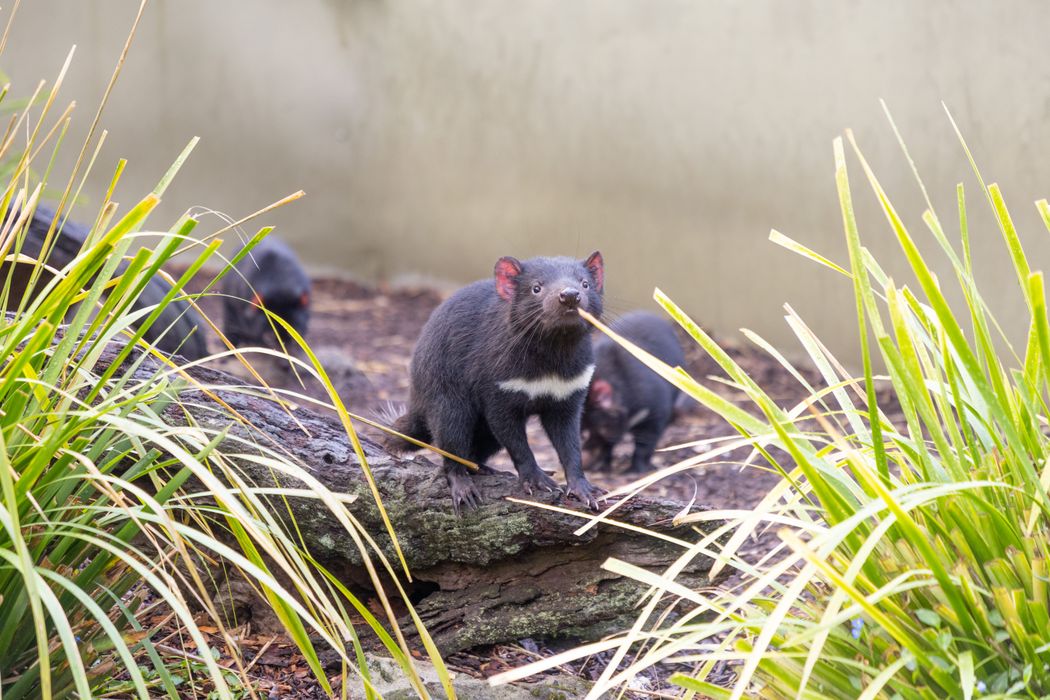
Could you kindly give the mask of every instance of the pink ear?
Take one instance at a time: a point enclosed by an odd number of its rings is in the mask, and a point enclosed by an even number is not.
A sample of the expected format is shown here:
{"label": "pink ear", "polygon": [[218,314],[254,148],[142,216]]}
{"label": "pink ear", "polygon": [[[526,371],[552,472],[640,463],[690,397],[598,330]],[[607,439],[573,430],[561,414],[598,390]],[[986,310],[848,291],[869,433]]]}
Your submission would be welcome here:
{"label": "pink ear", "polygon": [[516,288],[516,280],[522,271],[521,264],[518,260],[512,257],[502,257],[497,262],[494,270],[496,290],[500,297],[508,301],[513,298]]}
{"label": "pink ear", "polygon": [[603,290],[604,282],[604,265],[602,256],[599,251],[595,251],[587,258],[584,264],[591,273],[596,283],[596,289],[599,293]]}
{"label": "pink ear", "polygon": [[612,406],[613,392],[612,387],[607,380],[598,379],[593,382],[590,388],[588,399],[590,403],[594,404],[606,409]]}

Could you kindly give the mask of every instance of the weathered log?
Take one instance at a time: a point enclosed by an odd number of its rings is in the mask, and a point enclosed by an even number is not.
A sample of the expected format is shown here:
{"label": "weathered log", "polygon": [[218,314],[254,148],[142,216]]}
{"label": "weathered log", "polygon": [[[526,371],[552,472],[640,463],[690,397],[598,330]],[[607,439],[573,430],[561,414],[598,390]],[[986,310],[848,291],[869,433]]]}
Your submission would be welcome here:
{"label": "weathered log", "polygon": [[[631,624],[642,586],[600,568],[611,556],[660,572],[682,555],[682,547],[653,536],[603,524],[578,537],[573,533],[584,521],[578,517],[505,500],[509,497],[525,497],[513,474],[474,475],[485,505],[458,518],[452,511],[449,491],[440,469],[422,456],[408,460],[391,454],[370,440],[361,441],[414,579],[408,587],[418,611],[443,652],[531,637],[593,639]],[[216,393],[253,426],[233,425],[232,434],[253,439],[269,451],[279,444],[330,489],[359,496],[348,508],[381,545],[387,558],[397,561],[377,508],[347,435],[336,417],[301,408],[294,412],[300,429],[284,410],[268,399],[220,389]],[[301,498],[293,503],[297,526],[315,557],[350,585],[367,587],[360,552],[322,502]],[[615,520],[689,541],[700,538],[697,530],[671,524],[683,504],[635,497],[616,512]],[[228,427],[229,421],[214,411],[194,409],[210,402],[204,394],[190,390],[183,397],[196,422],[212,428]],[[704,586],[711,561],[701,557],[693,561],[678,581]],[[193,368],[189,373],[211,388],[234,380],[230,375],[207,368]],[[258,484],[273,484],[268,469],[245,463],[244,472]],[[171,406],[166,415],[173,423],[184,423],[183,408]],[[158,369],[148,357],[137,371],[145,378]],[[530,497],[540,503],[557,503],[558,495],[543,494]],[[579,510],[578,502],[564,504]]]}

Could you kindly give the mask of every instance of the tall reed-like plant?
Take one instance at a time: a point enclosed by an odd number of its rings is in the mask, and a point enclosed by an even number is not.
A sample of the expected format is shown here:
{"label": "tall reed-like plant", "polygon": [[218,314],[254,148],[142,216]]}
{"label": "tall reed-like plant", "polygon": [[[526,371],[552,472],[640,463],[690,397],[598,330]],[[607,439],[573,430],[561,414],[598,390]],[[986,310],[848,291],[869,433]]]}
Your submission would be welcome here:
{"label": "tall reed-like plant", "polygon": [[[846,138],[916,281],[915,288],[893,281],[860,241],[843,139],[834,141],[836,179],[850,259],[841,267],[774,230],[772,240],[844,276],[853,288],[862,349],[860,377],[848,372],[790,308],[787,319],[825,383],[813,388],[779,351],[753,334],[749,336],[808,388],[810,396],[793,408],[782,408],[668,298],[656,291],[656,299],[691,334],[754,405],[746,412],[676,368],[667,367],[622,339],[617,339],[658,372],[738,429],[742,437],[669,469],[683,470],[745,444],[784,477],[753,512],[719,511],[686,515],[683,522],[725,518],[726,526],[683,552],[682,562],[703,555],[715,558],[715,569],[742,571],[743,584],[716,592],[690,590],[674,582],[675,569],[658,576],[612,559],[605,567],[651,586],[635,626],[627,633],[548,661],[545,666],[604,648],[616,653],[589,698],[603,697],[648,666],[671,661],[693,665],[694,673],[673,676],[684,697],[841,699],[1050,698],[1050,480],[1047,396],[1050,380],[1050,334],[1043,271],[1031,268],[999,187],[985,184],[974,165],[982,196],[996,217],[1030,319],[1024,347],[1016,353],[999,327],[974,276],[964,187],[958,185],[957,233],[953,239],[928,200],[922,222],[933,248],[948,261],[964,303],[952,306],[947,295],[948,277],[937,278],[927,263],[930,255],[898,214],[848,131]],[[782,545],[760,561],[744,560],[738,549],[754,532],[775,527]],[[878,383],[889,386],[904,418],[891,423],[879,405]],[[657,614],[663,602],[685,600],[692,609],[670,622]],[[728,664],[736,679],[729,687],[711,682],[710,674]],[[1050,205],[1042,199],[1034,204],[1050,229]],[[875,376],[876,356],[886,368],[886,376]],[[536,671],[535,665],[505,678]]]}

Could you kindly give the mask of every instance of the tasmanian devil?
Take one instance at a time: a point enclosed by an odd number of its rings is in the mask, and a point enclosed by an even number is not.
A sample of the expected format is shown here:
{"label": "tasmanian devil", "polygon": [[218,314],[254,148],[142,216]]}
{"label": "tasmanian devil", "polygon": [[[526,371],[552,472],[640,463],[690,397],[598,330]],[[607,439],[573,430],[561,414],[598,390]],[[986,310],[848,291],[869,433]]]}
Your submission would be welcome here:
{"label": "tasmanian devil", "polygon": [[[583,411],[582,426],[587,435],[584,451],[588,458],[588,467],[611,468],[612,448],[629,432],[633,434],[635,445],[630,471],[635,472],[647,471],[658,441],[673,417],[679,391],[607,336],[601,336],[594,344],[596,369]],[[684,365],[684,355],[671,324],[651,313],[638,311],[627,314],[610,326],[614,331],[671,366]]]}
{"label": "tasmanian devil", "polygon": [[301,335],[306,333],[310,315],[310,279],[292,250],[281,240],[269,235],[238,262],[235,270],[228,273],[223,279],[224,333],[234,346],[256,345],[278,349],[291,341],[287,330],[280,324],[268,317],[263,308],[284,320]]}
{"label": "tasmanian devil", "polygon": [[[205,323],[198,313],[184,300],[172,300],[142,336],[164,354],[177,354],[189,360],[198,360],[208,355],[204,333]],[[62,268],[76,257],[86,240],[89,232],[87,228],[66,218],[53,236],[48,262],[51,267]],[[38,258],[54,219],[54,211],[40,204],[35,210],[28,226],[21,253]],[[139,310],[156,305],[171,291],[171,287],[162,277],[152,276],[132,305],[132,310]],[[20,264],[12,272],[12,289],[25,293],[24,286],[29,283],[28,265]],[[117,269],[119,274],[127,267],[123,262]]]}
{"label": "tasmanian devil", "polygon": [[[493,279],[479,281],[457,291],[434,311],[422,330],[411,361],[411,390],[407,412],[394,422],[395,430],[481,465],[502,447],[509,452],[524,488],[558,489],[556,483],[538,466],[526,436],[526,421],[530,415],[538,415],[565,471],[569,492],[591,508],[597,508],[597,493],[581,472],[580,413],[594,367],[589,327],[577,309],[601,316],[604,273],[602,256],[597,251],[582,261],[564,257],[539,257],[522,262],[507,256],[496,262]],[[465,466],[446,458],[443,469],[450,487],[454,510],[477,506],[481,499]],[[406,450],[417,449],[403,441],[389,446]]]}

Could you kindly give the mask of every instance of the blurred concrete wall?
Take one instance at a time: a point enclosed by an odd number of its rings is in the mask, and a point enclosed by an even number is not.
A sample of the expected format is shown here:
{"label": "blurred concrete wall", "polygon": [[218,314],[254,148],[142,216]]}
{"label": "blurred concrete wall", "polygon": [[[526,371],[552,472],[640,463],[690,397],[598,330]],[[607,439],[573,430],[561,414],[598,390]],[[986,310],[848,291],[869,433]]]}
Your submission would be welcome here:
{"label": "blurred concrete wall", "polygon": [[[1009,328],[1019,326],[1020,296],[994,224],[940,104],[948,103],[989,182],[1000,181],[1038,267],[1050,250],[1031,201],[1050,193],[1050,58],[1043,5],[1035,2],[739,0],[532,0],[512,3],[487,0],[158,0],[149,7],[102,123],[111,133],[87,192],[98,199],[119,156],[131,160],[117,199],[128,204],[149,190],[191,136],[203,141],[168,194],[156,224],[171,222],[190,205],[205,205],[239,217],[301,187],[308,197],[268,217],[314,269],[394,282],[412,275],[456,284],[488,275],[499,255],[585,254],[599,247],[607,257],[609,305],[614,311],[648,304],[655,285],[667,291],[704,324],[724,333],[746,326],[795,350],[780,305],[789,301],[847,360],[857,344],[849,282],[767,242],[772,226],[841,261],[846,257],[833,177],[831,140],[850,126],[919,240],[931,244],[918,218],[923,202],[877,101],[886,98],[943,220],[954,230],[955,183],[964,180],[970,194],[975,256]],[[130,0],[26,0],[0,65],[15,81],[15,94],[26,95],[37,79],[55,76],[70,45],[79,45],[64,97],[79,102],[70,147],[87,129],[138,4]],[[895,244],[855,161],[851,170],[863,235],[877,254],[895,254]],[[889,263],[892,273],[907,279],[905,268]],[[67,147],[63,163],[71,162],[77,148]]]}

